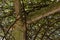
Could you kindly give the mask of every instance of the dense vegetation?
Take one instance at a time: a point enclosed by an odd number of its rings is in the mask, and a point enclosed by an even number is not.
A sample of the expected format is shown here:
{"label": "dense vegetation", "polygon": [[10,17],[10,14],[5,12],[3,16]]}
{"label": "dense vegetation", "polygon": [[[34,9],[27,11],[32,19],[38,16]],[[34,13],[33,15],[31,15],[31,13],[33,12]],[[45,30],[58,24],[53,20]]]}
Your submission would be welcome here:
{"label": "dense vegetation", "polygon": [[[60,0],[0,0],[0,40],[60,40],[60,13],[58,9],[60,9]],[[19,11],[19,12],[16,11],[20,10]],[[48,14],[50,15],[47,15]]]}

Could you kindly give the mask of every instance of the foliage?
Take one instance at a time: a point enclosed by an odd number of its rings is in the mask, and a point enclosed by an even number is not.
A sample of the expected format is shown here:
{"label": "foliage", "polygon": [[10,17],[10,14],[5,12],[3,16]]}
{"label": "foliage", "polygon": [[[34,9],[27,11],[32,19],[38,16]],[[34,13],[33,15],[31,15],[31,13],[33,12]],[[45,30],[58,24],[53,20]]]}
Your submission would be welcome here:
{"label": "foliage", "polygon": [[[16,13],[15,13],[15,9],[14,9],[14,0],[0,0],[0,29],[1,31],[0,31],[1,32],[0,35],[2,35],[2,36],[0,36],[1,38],[0,40],[2,39],[5,39],[5,40],[15,40],[15,38],[14,38],[16,36],[16,38],[19,38],[20,35],[19,36],[17,36],[20,33],[21,34],[21,32],[20,32],[22,30],[26,31],[26,33],[23,33],[23,34],[26,34],[26,36],[27,37],[26,40],[60,40],[60,37],[59,36],[60,36],[60,32],[59,32],[60,31],[60,27],[59,26],[60,26],[60,12],[57,12],[55,14],[52,15],[49,15],[38,20],[38,21],[33,22],[33,23],[29,24],[26,23],[28,21],[30,20],[31,21],[31,19],[34,19],[35,17],[41,16],[41,13],[43,15],[43,13],[46,13],[46,10],[48,12],[57,7],[59,7],[60,4],[60,1],[57,0],[20,0],[21,3],[21,7],[20,7],[22,11],[19,10],[19,12],[20,12],[18,15],[20,16],[21,18],[19,18],[20,19],[17,24],[14,23],[19,19],[16,19]],[[24,22],[23,22],[24,23],[23,26],[26,26],[26,30],[24,30],[24,28],[22,29],[20,28],[20,25],[22,25],[22,23],[19,21],[24,20]],[[14,32],[13,29],[11,27],[13,27],[14,24],[16,25],[16,29],[14,29]],[[21,39],[17,39],[17,40],[21,40]],[[25,25],[27,24],[28,26]],[[21,29],[19,30],[19,28]],[[16,32],[16,34],[14,34]],[[26,14],[28,14],[26,15]],[[30,19],[30,18],[32,18]],[[19,27],[17,28],[17,27]],[[22,39],[24,39],[22,38]],[[19,5],[20,6],[20,5]],[[17,7],[17,6],[16,6]],[[21,13],[21,14],[20,13]],[[21,16],[22,16],[22,17]],[[18,17],[17,17],[18,18]],[[25,22],[25,23],[24,22]],[[12,31],[13,31],[13,32]],[[12,35],[13,34],[13,35]]]}

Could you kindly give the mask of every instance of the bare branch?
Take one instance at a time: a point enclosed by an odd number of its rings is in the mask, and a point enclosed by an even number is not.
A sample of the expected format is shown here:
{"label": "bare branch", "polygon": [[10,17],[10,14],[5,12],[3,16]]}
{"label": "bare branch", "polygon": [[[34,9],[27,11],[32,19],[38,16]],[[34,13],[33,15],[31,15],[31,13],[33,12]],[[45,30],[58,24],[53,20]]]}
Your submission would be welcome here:
{"label": "bare branch", "polygon": [[54,14],[56,14],[54,13],[60,11],[60,6],[59,8],[51,10],[50,12],[45,13],[42,15],[34,18],[26,22],[29,24],[39,20],[40,19],[49,15]]}
{"label": "bare branch", "polygon": [[18,16],[21,10],[20,11],[21,5],[19,0],[14,0],[14,7],[16,15],[16,18]]}

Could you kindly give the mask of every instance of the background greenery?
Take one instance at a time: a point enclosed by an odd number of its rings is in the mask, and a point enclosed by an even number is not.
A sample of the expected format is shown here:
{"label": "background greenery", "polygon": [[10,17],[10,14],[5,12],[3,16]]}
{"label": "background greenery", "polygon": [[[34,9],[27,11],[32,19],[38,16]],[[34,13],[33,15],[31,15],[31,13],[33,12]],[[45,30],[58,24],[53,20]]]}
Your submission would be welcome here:
{"label": "background greenery", "polygon": [[[59,22],[56,22],[57,20],[60,20],[60,12],[56,12],[55,14],[47,16],[46,17],[42,18],[37,21],[34,22],[30,24],[29,23],[27,29],[29,29],[27,30],[27,40],[33,40],[34,39],[34,37],[36,35],[36,32],[38,32],[39,29],[40,29],[40,27],[42,27],[38,34],[37,37],[35,38],[35,40],[49,40],[49,38],[53,40],[60,40],[60,32],[59,33],[60,29],[57,30],[55,31],[54,30],[60,27],[59,26],[60,26],[60,21]],[[20,0],[20,2],[22,5],[21,5],[22,6],[24,4],[24,6],[23,6],[25,10],[27,12],[27,19],[29,21],[37,17],[39,17],[39,16],[43,15],[53,10],[57,9],[58,7],[60,7],[60,1],[59,0],[23,0],[23,3],[22,3],[22,0]],[[13,0],[0,0],[0,24],[1,25],[0,28],[3,28],[3,29],[0,29],[1,31],[0,31],[0,35],[4,36],[5,34],[4,33],[6,33],[7,30],[9,29],[9,27],[16,21],[16,13],[15,14],[14,1]],[[19,19],[16,24],[12,27],[12,29],[10,29],[11,31],[9,31],[10,34],[9,34],[6,36],[7,40],[14,40],[15,39],[15,40],[24,40],[24,38],[23,38],[24,35],[23,35],[24,34],[23,31],[24,31],[24,29],[22,25],[23,25],[21,20],[22,18]],[[21,11],[19,11],[20,13],[19,13],[19,16],[24,15],[22,14],[23,12],[21,13]],[[42,35],[48,35],[49,36],[49,38],[45,36]],[[7,36],[11,34],[11,36],[14,36],[11,38],[10,36]],[[54,33],[51,34],[51,35],[49,35],[52,32],[54,31]],[[3,31],[3,29],[6,31]],[[50,29],[47,31],[47,29]],[[53,22],[54,24],[52,25]],[[21,6],[20,8],[22,8]],[[55,24],[54,22],[56,22]],[[43,24],[44,26],[42,26]],[[50,25],[48,26],[48,25]],[[17,7],[17,6],[16,6]],[[20,13],[21,13],[21,14]],[[51,26],[52,25],[52,26]],[[22,27],[21,26],[22,26]],[[49,27],[50,26],[50,27]],[[47,32],[46,32],[47,31]]]}

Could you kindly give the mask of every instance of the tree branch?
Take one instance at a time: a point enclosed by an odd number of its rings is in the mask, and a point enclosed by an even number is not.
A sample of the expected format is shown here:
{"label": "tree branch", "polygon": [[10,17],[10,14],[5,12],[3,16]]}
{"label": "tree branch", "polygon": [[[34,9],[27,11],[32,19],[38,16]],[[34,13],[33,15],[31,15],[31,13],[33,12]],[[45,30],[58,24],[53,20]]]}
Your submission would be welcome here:
{"label": "tree branch", "polygon": [[42,14],[44,15],[39,16],[27,21],[28,24],[32,23],[36,21],[37,21],[42,18],[48,16],[52,14],[56,14],[54,13],[60,11],[60,7],[56,8],[58,9],[54,9],[49,12]]}
{"label": "tree branch", "polygon": [[16,15],[16,17],[20,14],[18,13],[22,13],[21,12],[20,8],[21,10],[21,5],[20,0],[14,0],[14,7]]}

